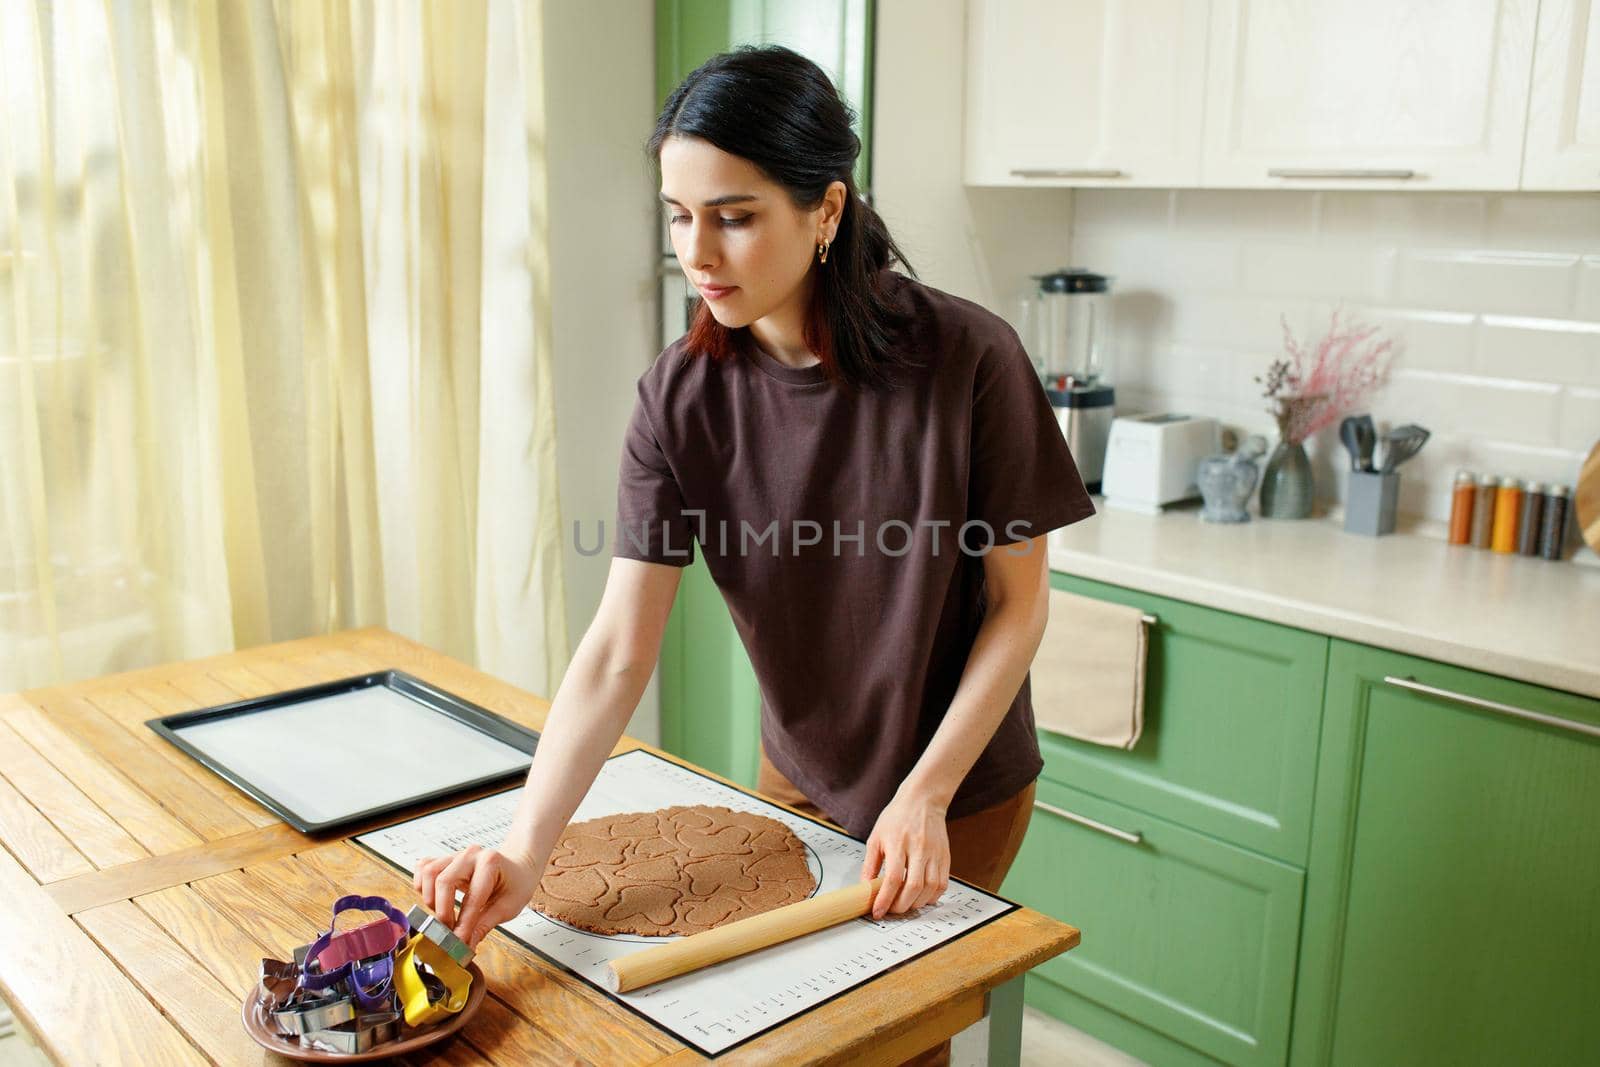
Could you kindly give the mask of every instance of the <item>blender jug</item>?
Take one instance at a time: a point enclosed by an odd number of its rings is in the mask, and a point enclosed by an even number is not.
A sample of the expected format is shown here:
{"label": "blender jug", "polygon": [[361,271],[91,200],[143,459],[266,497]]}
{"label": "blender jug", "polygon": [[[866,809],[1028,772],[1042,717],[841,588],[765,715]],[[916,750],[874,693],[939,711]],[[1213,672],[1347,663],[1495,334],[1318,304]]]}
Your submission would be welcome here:
{"label": "blender jug", "polygon": [[1032,277],[1039,283],[1036,293],[1025,299],[1021,311],[1028,333],[1023,335],[1084,483],[1091,492],[1099,493],[1115,400],[1106,357],[1109,321],[1109,278],[1082,268],[1065,268]]}

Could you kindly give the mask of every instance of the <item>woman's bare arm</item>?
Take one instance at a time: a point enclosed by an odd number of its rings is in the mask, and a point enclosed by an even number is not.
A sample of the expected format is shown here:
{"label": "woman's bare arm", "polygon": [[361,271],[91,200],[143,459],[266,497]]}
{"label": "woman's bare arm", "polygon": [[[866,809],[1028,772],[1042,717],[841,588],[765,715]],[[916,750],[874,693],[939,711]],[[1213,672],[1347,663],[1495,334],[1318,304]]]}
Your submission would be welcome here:
{"label": "woman's bare arm", "polygon": [[[489,851],[474,845],[453,856],[426,859],[419,863],[414,883],[425,905],[471,944],[525,907],[558,839],[620,737],[641,698],[659,655],[664,630],[683,571],[679,567],[614,557],[599,608],[573,656],[548,713],[514,820],[502,844]],[[455,916],[455,892],[466,891],[459,922]]]}

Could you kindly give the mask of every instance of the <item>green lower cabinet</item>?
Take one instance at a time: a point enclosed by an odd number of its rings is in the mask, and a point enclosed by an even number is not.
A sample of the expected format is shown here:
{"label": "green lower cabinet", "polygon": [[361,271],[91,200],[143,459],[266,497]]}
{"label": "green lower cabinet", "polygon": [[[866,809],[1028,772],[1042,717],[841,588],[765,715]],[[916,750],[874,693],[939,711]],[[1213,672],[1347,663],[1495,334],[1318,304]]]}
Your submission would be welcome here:
{"label": "green lower cabinet", "polygon": [[[1001,891],[1008,897],[1080,928],[1081,945],[1030,972],[1026,997],[1031,1004],[1155,1064],[1223,1062],[1245,1065],[1283,1064],[1287,1054],[1303,884],[1301,869],[1163,820],[1041,778],[1025,843]],[[1098,830],[1075,819],[1102,824]]]}
{"label": "green lower cabinet", "polygon": [[[1133,606],[1158,619],[1149,632],[1143,733],[1133,749],[1125,751],[1041,731],[1046,777],[1154,814],[1228,842],[1303,866],[1309,841],[1316,756],[1329,640],[1327,636],[1054,572],[1051,587],[1098,600]],[[1074,700],[1077,694],[1034,687],[1035,709]]]}
{"label": "green lower cabinet", "polygon": [[[1292,1052],[1296,1065],[1411,1065],[1600,1064],[1600,739],[1583,731],[1600,724],[1600,701],[1335,640],[1330,660]],[[1530,722],[1507,709],[1527,710],[1562,720],[1551,725]],[[1407,687],[1410,679],[1443,692],[1433,695]],[[1504,706],[1498,709],[1473,705],[1475,699]]]}

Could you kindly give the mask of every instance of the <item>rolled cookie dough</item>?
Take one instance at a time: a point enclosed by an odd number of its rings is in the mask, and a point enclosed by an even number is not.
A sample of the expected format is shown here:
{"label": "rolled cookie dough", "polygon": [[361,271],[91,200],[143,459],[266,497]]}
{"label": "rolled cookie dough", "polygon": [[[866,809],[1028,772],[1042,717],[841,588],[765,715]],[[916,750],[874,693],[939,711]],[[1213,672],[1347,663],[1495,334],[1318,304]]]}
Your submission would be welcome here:
{"label": "rolled cookie dough", "polygon": [[614,815],[569,825],[552,854],[530,906],[549,917],[595,933],[661,936],[694,933],[808,898],[817,885],[807,863],[805,846],[787,826],[775,819],[719,806],[696,805]]}

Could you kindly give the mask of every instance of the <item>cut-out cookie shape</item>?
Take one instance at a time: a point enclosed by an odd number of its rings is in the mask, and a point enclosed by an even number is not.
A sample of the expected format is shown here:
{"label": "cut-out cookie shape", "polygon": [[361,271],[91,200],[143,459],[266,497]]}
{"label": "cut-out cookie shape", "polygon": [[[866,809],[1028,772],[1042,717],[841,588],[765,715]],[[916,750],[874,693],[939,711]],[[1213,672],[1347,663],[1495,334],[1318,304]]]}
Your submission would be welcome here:
{"label": "cut-out cookie shape", "polygon": [[679,840],[688,850],[689,858],[700,858],[712,856],[748,855],[753,852],[747,843],[750,837],[749,830],[736,826],[724,826],[711,833],[690,829],[679,831]]}
{"label": "cut-out cookie shape", "polygon": [[677,828],[691,828],[703,830],[710,828],[713,824],[711,818],[702,811],[698,811],[691,807],[672,808],[656,813]]}
{"label": "cut-out cookie shape", "polygon": [[568,868],[590,866],[596,864],[617,864],[623,861],[626,842],[606,837],[584,834],[577,834],[562,839],[551,861],[552,866]]}
{"label": "cut-out cookie shape", "polygon": [[683,919],[685,923],[709,928],[717,925],[726,920],[739,906],[738,902],[729,898],[719,898],[700,900],[692,900],[685,905]]}
{"label": "cut-out cookie shape", "polygon": [[632,855],[634,859],[642,859],[673,854],[678,851],[679,846],[674,835],[639,839],[633,846]]}
{"label": "cut-out cookie shape", "polygon": [[623,923],[639,917],[655,925],[664,927],[672,924],[676,916],[674,906],[682,895],[678,889],[668,886],[648,885],[622,887],[619,892],[618,901],[605,911],[605,918],[614,923]]}
{"label": "cut-out cookie shape", "polygon": [[591,868],[563,871],[550,870],[542,881],[541,888],[553,898],[566,902],[592,906],[600,902],[610,892],[610,884],[601,873]]}
{"label": "cut-out cookie shape", "polygon": [[740,892],[752,892],[760,888],[760,883],[746,873],[746,866],[742,861],[743,857],[729,857],[693,860],[683,865],[683,870],[690,878],[690,892],[696,897],[725,896]]}
{"label": "cut-out cookie shape", "polygon": [[624,838],[651,838],[660,836],[660,818],[658,813],[652,812],[630,817],[618,817],[612,826],[613,836]]}
{"label": "cut-out cookie shape", "polygon": [[617,872],[621,879],[633,882],[652,882],[675,883],[679,881],[682,869],[677,861],[670,855],[658,855],[654,857],[636,861],[619,866]]}
{"label": "cut-out cookie shape", "polygon": [[694,933],[807,898],[816,887],[804,846],[785,823],[768,817],[718,806],[696,805],[620,814],[569,825],[530,903],[535,910],[577,927],[599,933],[662,936]]}
{"label": "cut-out cookie shape", "polygon": [[761,886],[744,897],[745,906],[755,908],[758,912],[797,902],[806,899],[812,887],[802,882],[786,882]]}
{"label": "cut-out cookie shape", "polygon": [[747,873],[761,883],[771,884],[796,878],[793,868],[787,861],[784,853],[766,852],[758,856],[753,856],[745,868]]}

